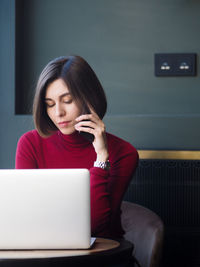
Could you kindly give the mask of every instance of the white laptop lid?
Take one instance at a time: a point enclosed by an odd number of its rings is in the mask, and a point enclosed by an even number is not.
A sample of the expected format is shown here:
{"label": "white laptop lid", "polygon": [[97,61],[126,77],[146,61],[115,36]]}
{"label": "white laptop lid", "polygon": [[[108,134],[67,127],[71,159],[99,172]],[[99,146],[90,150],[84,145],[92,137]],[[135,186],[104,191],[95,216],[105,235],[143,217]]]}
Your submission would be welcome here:
{"label": "white laptop lid", "polygon": [[90,207],[90,178],[89,171],[85,169],[37,169],[13,170],[0,170],[0,249],[74,249],[89,248],[91,240]]}

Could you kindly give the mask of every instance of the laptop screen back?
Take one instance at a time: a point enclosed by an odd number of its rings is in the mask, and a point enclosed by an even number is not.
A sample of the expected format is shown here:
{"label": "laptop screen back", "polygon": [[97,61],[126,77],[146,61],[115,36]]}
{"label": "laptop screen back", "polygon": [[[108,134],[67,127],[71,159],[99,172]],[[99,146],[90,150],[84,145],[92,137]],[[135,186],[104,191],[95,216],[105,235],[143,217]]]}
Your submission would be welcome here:
{"label": "laptop screen back", "polygon": [[0,223],[0,249],[71,249],[86,248],[90,247],[91,236],[90,219],[90,178],[89,171],[85,169],[29,169],[25,170],[0,170],[0,212],[1,216]]}

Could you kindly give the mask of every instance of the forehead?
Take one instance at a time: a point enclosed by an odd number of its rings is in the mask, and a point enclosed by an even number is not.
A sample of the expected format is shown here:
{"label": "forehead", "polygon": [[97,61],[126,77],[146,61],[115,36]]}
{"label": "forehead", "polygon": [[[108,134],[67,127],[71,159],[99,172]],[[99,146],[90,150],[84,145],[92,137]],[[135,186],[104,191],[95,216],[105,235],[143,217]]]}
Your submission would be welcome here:
{"label": "forehead", "polygon": [[58,79],[49,84],[46,90],[45,98],[56,98],[64,94],[68,94],[70,93],[68,88],[64,81],[62,79]]}

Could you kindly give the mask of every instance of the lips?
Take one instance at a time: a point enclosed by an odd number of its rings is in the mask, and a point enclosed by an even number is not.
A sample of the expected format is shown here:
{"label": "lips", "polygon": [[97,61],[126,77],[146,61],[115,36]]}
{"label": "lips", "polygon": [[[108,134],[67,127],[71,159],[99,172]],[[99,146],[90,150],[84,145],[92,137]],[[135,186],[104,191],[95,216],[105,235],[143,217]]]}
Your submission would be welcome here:
{"label": "lips", "polygon": [[64,122],[59,122],[58,124],[60,128],[63,128],[69,125],[70,121],[62,121]]}

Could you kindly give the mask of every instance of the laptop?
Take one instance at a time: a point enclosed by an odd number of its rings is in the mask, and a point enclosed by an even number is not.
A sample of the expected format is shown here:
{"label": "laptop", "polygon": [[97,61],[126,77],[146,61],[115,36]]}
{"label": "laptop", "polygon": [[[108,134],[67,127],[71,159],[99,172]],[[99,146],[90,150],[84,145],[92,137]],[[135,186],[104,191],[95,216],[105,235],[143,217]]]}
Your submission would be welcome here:
{"label": "laptop", "polygon": [[88,169],[27,169],[23,170],[11,169],[0,169],[0,249],[88,249],[94,241],[91,237],[90,208],[90,175]]}

